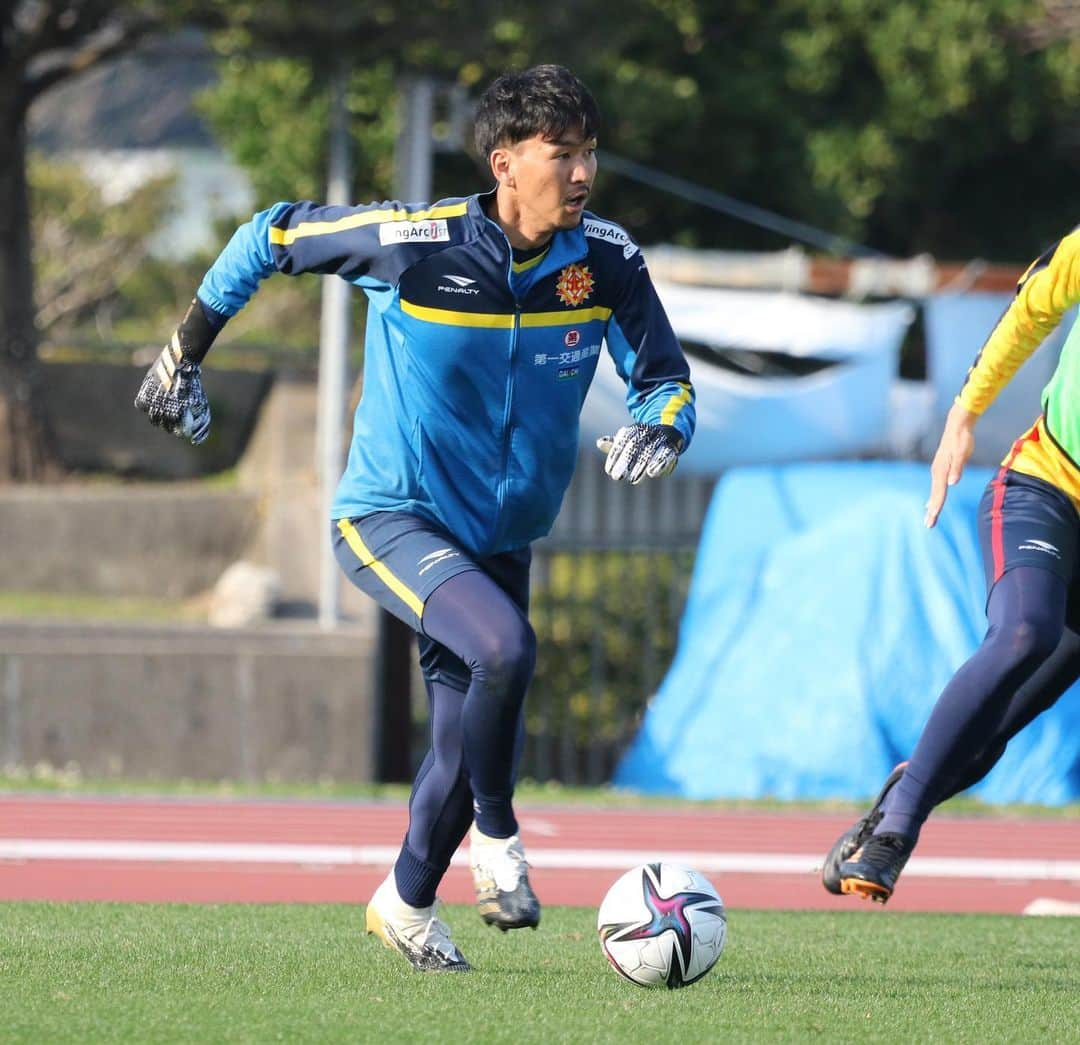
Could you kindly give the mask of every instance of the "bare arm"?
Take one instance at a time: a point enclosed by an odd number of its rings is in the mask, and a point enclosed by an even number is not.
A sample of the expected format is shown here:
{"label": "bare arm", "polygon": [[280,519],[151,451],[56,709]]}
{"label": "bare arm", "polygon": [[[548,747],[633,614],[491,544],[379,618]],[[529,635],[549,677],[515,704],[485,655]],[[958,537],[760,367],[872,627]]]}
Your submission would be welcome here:
{"label": "bare arm", "polygon": [[924,520],[927,529],[934,526],[945,502],[949,487],[956,484],[962,476],[963,470],[974,449],[974,428],[979,416],[956,402],[950,409],[942,435],[931,465],[931,487]]}

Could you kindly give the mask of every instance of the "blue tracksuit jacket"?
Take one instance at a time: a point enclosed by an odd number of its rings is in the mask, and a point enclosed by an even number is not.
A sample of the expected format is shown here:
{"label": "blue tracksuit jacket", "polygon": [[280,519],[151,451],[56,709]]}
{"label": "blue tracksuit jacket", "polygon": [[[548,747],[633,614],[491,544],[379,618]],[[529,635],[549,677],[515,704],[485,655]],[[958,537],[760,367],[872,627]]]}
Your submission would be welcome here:
{"label": "blue tracksuit jacket", "polygon": [[586,214],[578,229],[556,232],[546,253],[517,265],[502,229],[484,213],[489,194],[425,204],[379,203],[355,207],[321,206],[308,202],[278,203],[239,228],[207,274],[197,293],[202,303],[225,318],[242,309],[262,278],[274,272],[337,274],[362,288],[369,298],[362,397],[356,412],[348,463],[335,495],[333,518],[352,518],[383,510],[409,511],[441,526],[475,556],[484,556],[524,546],[551,529],[575,464],[579,438],[579,415],[604,341],[628,387],[627,405],[634,420],[674,425],[689,444],[696,421],[688,365],[655,292],[639,250],[622,227]]}

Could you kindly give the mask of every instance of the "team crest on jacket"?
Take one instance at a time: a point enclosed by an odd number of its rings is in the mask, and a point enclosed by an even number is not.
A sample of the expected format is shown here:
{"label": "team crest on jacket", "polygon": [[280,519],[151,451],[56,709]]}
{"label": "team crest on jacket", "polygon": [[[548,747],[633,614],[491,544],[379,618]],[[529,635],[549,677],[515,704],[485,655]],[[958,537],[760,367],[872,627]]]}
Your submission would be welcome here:
{"label": "team crest on jacket", "polygon": [[594,278],[587,265],[574,264],[566,266],[560,273],[556,285],[556,294],[562,303],[570,307],[576,307],[586,301],[593,291],[594,285]]}

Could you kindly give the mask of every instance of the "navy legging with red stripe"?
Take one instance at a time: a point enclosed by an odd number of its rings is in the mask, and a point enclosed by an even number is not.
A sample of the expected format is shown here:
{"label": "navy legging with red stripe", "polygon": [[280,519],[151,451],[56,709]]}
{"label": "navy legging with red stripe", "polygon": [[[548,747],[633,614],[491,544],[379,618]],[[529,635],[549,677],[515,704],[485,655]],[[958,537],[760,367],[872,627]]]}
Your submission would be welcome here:
{"label": "navy legging with red stripe", "polygon": [[[989,484],[980,504],[978,522],[988,595],[988,629],[980,647],[948,683],[930,714],[903,777],[889,794],[877,832],[892,831],[915,838],[932,807],[981,780],[999,760],[1009,740],[1055,702],[1080,676],[1080,584],[1076,575],[1077,542],[1080,535],[1080,517],[1068,496],[1047,481],[1003,467]],[[1039,438],[1037,427],[1015,443],[1010,462],[1026,440]]]}
{"label": "navy legging with red stripe", "polygon": [[934,805],[974,784],[989,771],[1004,751],[1007,741],[1053,703],[1080,675],[1080,635],[1074,627],[1065,625],[1069,588],[1058,574],[1038,567],[1022,566],[1006,571],[993,587],[987,607],[989,626],[981,646],[950,680],[931,712],[904,774],[890,794],[884,816],[875,833],[896,832],[915,839]]}

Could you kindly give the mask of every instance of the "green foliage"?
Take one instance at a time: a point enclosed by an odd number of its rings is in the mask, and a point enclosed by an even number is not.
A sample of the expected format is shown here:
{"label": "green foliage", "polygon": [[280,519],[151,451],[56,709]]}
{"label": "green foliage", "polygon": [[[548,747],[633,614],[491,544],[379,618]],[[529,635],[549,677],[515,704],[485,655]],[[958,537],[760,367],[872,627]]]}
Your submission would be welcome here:
{"label": "green foliage", "polygon": [[[610,0],[577,0],[554,6],[532,0],[509,9],[493,0],[442,0],[417,7],[343,0],[227,4],[218,0],[181,0],[165,9],[150,0],[87,3],[87,21],[69,35],[130,15],[164,27],[195,25],[209,29],[221,58],[222,79],[198,104],[223,144],[252,175],[260,207],[279,199],[324,197],[327,81],[343,59],[351,64],[348,104],[354,136],[356,200],[391,195],[397,79],[419,70],[476,93],[498,71],[546,60],[567,63],[589,81],[607,114],[600,146],[647,165],[891,252],[1022,260],[1059,236],[1072,219],[1060,211],[1080,175],[1080,37],[1067,11],[1041,0],[781,0],[765,6],[749,0],[644,0],[614,9]],[[40,323],[52,334],[94,324],[137,336],[182,308],[208,259],[168,268],[145,254],[145,240],[165,210],[165,182],[145,185],[119,208],[105,208],[81,178],[34,163]],[[593,205],[623,222],[644,242],[672,241],[705,247],[779,248],[779,237],[602,170]],[[241,336],[310,343],[317,298],[315,280],[303,288],[263,290]],[[435,194],[471,192],[488,182],[471,159],[439,155]],[[1020,193],[1023,207],[1000,205]]]}
{"label": "green foliage", "polygon": [[[171,210],[175,179],[172,173],[150,177],[119,199],[107,202],[100,188],[74,161],[58,160],[34,154],[29,161],[38,326],[48,343],[50,358],[76,358],[68,348],[77,344],[79,357],[94,356],[96,344],[105,352],[113,342],[163,342],[182,314],[218,250],[214,249],[181,259],[151,253],[151,246]],[[215,358],[228,356],[230,345],[270,346],[279,351],[272,362],[292,361],[299,365],[312,365],[318,328],[320,287],[319,280],[271,280],[229,327]],[[233,220],[220,223],[217,239],[223,246],[234,228]],[[271,360],[266,356],[254,365],[267,366]]]}
{"label": "green foliage", "polygon": [[467,906],[452,906],[443,913],[474,969],[469,975],[420,974],[362,932],[362,912],[357,905],[279,904],[212,905],[8,903],[0,915],[0,1006],[5,1014],[4,1042],[348,1042],[411,1043],[431,1037],[446,1042],[529,1043],[766,1042],[830,1041],[844,1043],[912,1041],[985,1042],[1075,1041],[1080,1014],[1080,983],[1075,964],[1075,926],[1067,919],[963,915],[729,910],[729,941],[717,967],[698,983],[682,991],[645,990],[622,980],[609,968],[597,941],[593,909],[548,906],[537,933],[492,933]]}
{"label": "green foliage", "polygon": [[[704,186],[893,253],[1023,260],[1059,236],[1070,219],[1059,212],[1080,171],[1076,113],[1080,110],[1080,37],[1057,7],[1038,0],[842,0],[780,0],[767,6],[748,0],[644,0],[614,9],[610,0],[577,0],[554,7],[531,0],[510,10],[489,0],[444,1],[413,8],[320,0],[301,7],[283,1],[258,5],[181,4],[221,30],[214,39],[224,59],[222,84],[201,103],[218,134],[256,179],[260,201],[322,195],[327,78],[342,57],[355,68],[349,91],[358,166],[356,199],[386,196],[390,186],[395,114],[393,86],[399,76],[419,70],[477,92],[497,71],[556,60],[572,67],[593,87],[605,113],[595,207],[623,221],[642,242],[671,241],[700,247],[777,248],[786,245],[776,235],[603,171],[604,148]],[[437,194],[469,192],[479,187],[475,165],[441,155],[436,173]],[[1024,208],[1001,208],[1022,187]]]}
{"label": "green foliage", "polygon": [[[612,119],[601,143],[643,163],[899,255],[926,250],[949,258],[973,254],[1021,261],[1061,234],[1072,219],[1060,212],[1080,169],[1076,138],[1080,44],[1077,35],[1032,42],[1042,7],[1024,0],[942,0],[931,5],[922,0],[785,0],[771,5],[690,1],[636,5],[614,31],[621,41],[581,69],[598,90]],[[776,236],[602,175],[597,205],[625,219],[644,242],[669,239],[700,246],[782,247]],[[1005,210],[1000,201],[1014,196],[1021,185],[1025,206]]]}
{"label": "green foliage", "polygon": [[38,329],[53,337],[71,332],[81,324],[93,323],[107,327],[118,308],[125,282],[137,276],[148,255],[149,241],[169,212],[173,178],[169,175],[153,177],[136,186],[122,198],[107,204],[100,189],[74,162],[51,160],[36,154],[30,157],[28,167],[35,269],[37,317]]}
{"label": "green foliage", "polygon": [[0,589],[0,619],[28,620],[85,620],[119,622],[156,622],[189,621],[204,623],[206,618],[205,599],[193,599],[186,602],[130,596],[106,597],[82,593],[49,593]]}
{"label": "green foliage", "polygon": [[[567,783],[608,780],[615,762],[637,731],[643,711],[674,657],[678,626],[693,563],[693,550],[560,552],[538,562],[534,572],[529,614],[539,640],[536,673],[526,705],[527,750],[524,774],[543,780],[554,774]],[[559,761],[561,773],[554,773],[554,762]],[[558,759],[547,749],[558,747]]]}
{"label": "green foliage", "polygon": [[[748,0],[646,0],[613,11],[609,0],[580,0],[557,8],[534,2],[507,9],[475,0],[461,5],[437,4],[406,12],[379,5],[339,5],[337,43],[316,25],[323,4],[295,18],[293,59],[257,60],[250,47],[259,38],[283,49],[281,4],[229,14],[233,28],[218,39],[227,60],[223,83],[204,104],[219,134],[257,179],[261,198],[321,197],[325,80],[335,55],[346,54],[357,69],[350,92],[359,165],[356,199],[379,198],[390,186],[395,77],[419,68],[476,92],[500,70],[548,60],[569,64],[594,88],[605,114],[595,207],[625,222],[642,242],[669,241],[705,247],[778,248],[778,236],[603,171],[603,149],[892,253],[1024,259],[1058,236],[1070,219],[1059,212],[1080,170],[1076,131],[1080,84],[1080,36],[1048,30],[1053,13],[1036,0],[895,0],[782,0],[765,6]],[[440,156],[439,167],[458,179],[452,185],[437,171],[439,193],[476,189],[476,167]],[[999,205],[1022,185],[1026,206],[1007,210]],[[326,49],[310,62],[316,41]]]}
{"label": "green foliage", "polygon": [[[251,176],[259,208],[284,199],[324,199],[325,193],[329,88],[307,61],[293,58],[256,59],[248,55],[232,55],[220,62],[220,81],[202,93],[196,104],[225,148]],[[396,127],[394,79],[390,62],[381,61],[351,72],[346,99],[352,133],[355,177],[354,199],[388,197],[391,188],[393,143]]]}
{"label": "green foliage", "polygon": [[[837,230],[907,253],[993,254],[1023,258],[1063,232],[1070,219],[1059,211],[1077,172],[1077,150],[1068,144],[1080,97],[1075,70],[1080,59],[1080,40],[1065,38],[1038,50],[1029,44],[1029,31],[1041,5],[1014,0],[925,2],[918,0],[850,0],[838,5],[827,0],[806,0],[800,18],[783,33],[785,80],[797,95],[805,123],[808,180],[818,193],[839,203]],[[1010,213],[999,205],[1024,185],[1025,205]]]}

